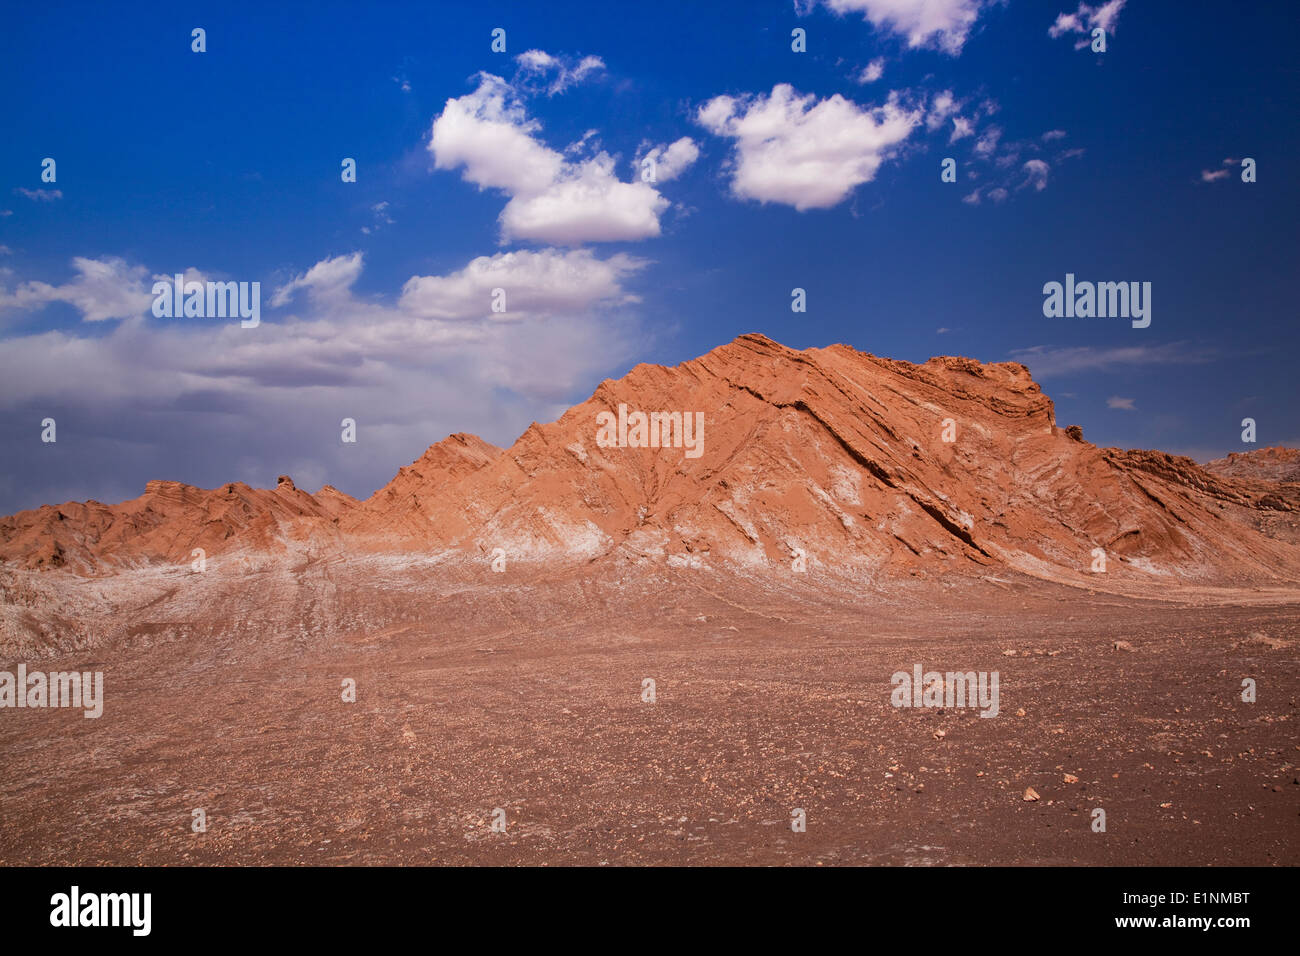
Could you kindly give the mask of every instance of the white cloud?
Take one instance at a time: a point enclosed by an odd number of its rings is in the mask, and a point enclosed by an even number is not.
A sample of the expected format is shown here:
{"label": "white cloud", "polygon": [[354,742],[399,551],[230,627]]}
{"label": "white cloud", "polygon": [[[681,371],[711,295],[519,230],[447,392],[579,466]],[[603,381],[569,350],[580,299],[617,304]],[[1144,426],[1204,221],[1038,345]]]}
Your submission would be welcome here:
{"label": "white cloud", "polygon": [[[515,321],[549,315],[582,313],[600,305],[613,305],[639,301],[622,290],[622,279],[644,267],[645,261],[621,254],[601,260],[588,251],[547,249],[535,252],[523,250],[478,257],[461,270],[445,276],[412,277],[404,286],[398,308],[424,318],[457,321],[480,319]],[[504,289],[506,313],[492,313],[493,289]]]}
{"label": "white cloud", "polygon": [[1108,398],[1106,403],[1108,408],[1120,410],[1135,410],[1135,399],[1116,396],[1112,396]]}
{"label": "white cloud", "polygon": [[974,152],[981,157],[986,158],[990,157],[996,150],[1002,135],[1002,129],[997,126],[989,126],[975,143]]}
{"label": "white cloud", "polygon": [[953,118],[953,131],[948,142],[952,143],[974,134],[974,126],[968,119],[958,116]]}
{"label": "white cloud", "polygon": [[1038,159],[1031,159],[1024,163],[1023,168],[1027,175],[1025,186],[1032,185],[1036,191],[1041,191],[1046,188],[1050,167],[1045,161]]}
{"label": "white cloud", "polygon": [[648,182],[623,182],[614,175],[614,159],[603,152],[584,163],[568,166],[563,176],[540,193],[517,195],[507,203],[500,216],[503,234],[508,238],[529,239],[566,246],[577,246],[585,242],[615,242],[659,236],[659,217],[670,204]]}
{"label": "white cloud", "polygon": [[[1032,187],[1036,193],[1047,189],[1051,170],[1065,161],[1083,154],[1083,149],[1066,150],[1046,157],[1043,142],[1053,142],[1067,136],[1064,130],[1050,130],[1037,139],[1011,140],[1004,138],[1002,127],[993,123],[976,131],[974,123],[997,112],[997,104],[986,100],[971,112],[974,122],[957,115],[953,120],[954,130],[949,142],[970,136],[974,136],[967,174],[970,178],[980,178],[982,173],[991,174],[963,198],[963,202],[978,206],[985,198],[995,203],[1005,201],[1013,193]],[[951,110],[951,104],[941,95],[932,103],[932,113],[937,114]],[[965,104],[956,103],[958,109]]]}
{"label": "white cloud", "polygon": [[54,189],[53,190],[41,188],[35,190],[22,187],[15,187],[14,193],[34,201],[41,202],[50,202],[63,198],[62,190]]}
{"label": "white cloud", "polygon": [[885,62],[883,58],[876,58],[869,63],[858,75],[857,80],[858,84],[868,84],[876,82],[883,76],[884,64]]}
{"label": "white cloud", "polygon": [[[360,253],[318,262],[285,285],[285,296],[301,289],[291,312],[247,330],[237,322],[153,319],[143,295],[140,314],[114,325],[104,334],[54,330],[0,339],[5,371],[0,407],[7,414],[57,404],[76,420],[116,422],[96,444],[72,443],[69,474],[87,476],[68,497],[130,497],[170,461],[169,476],[211,487],[236,478],[273,487],[276,474],[315,475],[357,495],[367,495],[430,445],[453,431],[472,431],[498,444],[509,444],[532,421],[549,421],[646,348],[646,335],[623,282],[644,264],[624,255],[601,261],[586,251],[543,250],[483,257],[443,276],[413,276],[395,305],[353,296],[348,288],[362,274]],[[337,441],[342,417],[358,421],[362,455]],[[491,321],[490,288],[506,288],[510,322]],[[276,423],[274,428],[248,429],[249,418]]]}
{"label": "white cloud", "polygon": [[520,73],[519,82],[526,84],[537,82],[544,84],[548,95],[555,95],[607,68],[599,56],[585,56],[574,65],[566,58],[558,57],[537,49],[533,49],[517,56],[516,60]]}
{"label": "white cloud", "polygon": [[378,231],[384,226],[394,224],[394,220],[389,213],[390,204],[387,200],[374,203],[370,208],[373,215],[373,222],[360,228],[362,233],[368,235]]}
{"label": "white cloud", "polygon": [[651,184],[638,180],[624,183],[616,177],[614,159],[604,152],[579,164],[567,164],[563,176],[540,192],[516,195],[507,204],[501,215],[503,235],[508,238],[533,240],[564,245],[578,245],[587,242],[630,241],[661,235],[659,216],[671,205]]}
{"label": "white cloud", "polygon": [[[859,13],[875,27],[905,37],[910,48],[931,47],[956,56],[960,52],[982,9],[989,5],[985,0],[820,0],[836,14]],[[814,0],[810,0],[796,7],[809,7]]]}
{"label": "white cloud", "polygon": [[544,51],[533,49],[517,56],[516,61],[522,69],[533,72],[545,72],[559,67],[559,60]]}
{"label": "white cloud", "polygon": [[[1075,13],[1061,12],[1047,32],[1049,36],[1054,39],[1069,34],[1086,34],[1090,36],[1093,29],[1100,27],[1109,36],[1115,32],[1120,12],[1124,8],[1125,0],[1111,0],[1096,7],[1080,2]],[[1075,44],[1075,49],[1082,49],[1090,45],[1089,39],[1082,39]]]}
{"label": "white cloud", "polygon": [[635,167],[639,174],[644,160],[649,159],[654,163],[656,179],[661,182],[673,180],[697,160],[700,154],[697,144],[689,137],[682,137],[671,144],[654,146],[636,159]]}
{"label": "white cloud", "polygon": [[1239,161],[1232,157],[1224,158],[1222,165],[1227,168],[1212,170],[1203,169],[1200,176],[1201,181],[1206,183],[1218,181],[1225,179],[1231,174],[1231,167],[1235,167],[1239,165]]}
{"label": "white cloud", "polygon": [[1028,366],[1037,378],[1060,376],[1083,372],[1110,371],[1120,368],[1138,366],[1200,364],[1211,360],[1215,356],[1207,350],[1193,347],[1181,342],[1149,346],[1142,345],[1110,348],[1099,348],[1087,346],[1054,348],[1041,346],[1011,351],[1012,359]]}
{"label": "white cloud", "polygon": [[278,307],[287,304],[298,290],[306,290],[309,298],[319,301],[337,300],[349,296],[351,287],[362,272],[362,253],[356,252],[350,255],[340,256],[318,262],[305,273],[299,275],[284,285],[276,289],[270,300],[272,307]]}
{"label": "white cloud", "polygon": [[813,94],[801,96],[788,84],[777,84],[769,97],[759,94],[738,99],[719,95],[699,108],[696,120],[711,132],[737,141],[731,167],[731,190],[736,197],[791,205],[800,210],[831,207],[844,200],[857,185],[873,180],[881,164],[921,120],[921,111],[909,112],[892,101],[877,109],[865,109],[837,94],[818,102]]}
{"label": "white cloud", "polygon": [[958,112],[963,104],[957,101],[950,90],[945,90],[932,97],[930,108],[925,120],[927,129],[932,132],[945,125],[949,118]]}
{"label": "white cloud", "polygon": [[480,86],[472,93],[448,100],[443,111],[434,122],[429,147],[438,170],[464,167],[463,178],[481,187],[501,189],[511,194],[540,192],[556,181],[564,165],[563,157],[536,140],[532,134],[540,129],[540,124],[527,118],[523,105],[512,88],[502,78],[480,73]]}
{"label": "white cloud", "polygon": [[151,308],[153,297],[146,282],[147,272],[143,267],[128,265],[122,258],[111,257],[100,259],[76,257],[71,262],[78,275],[72,281],[56,286],[37,281],[22,283],[11,294],[0,288],[0,310],[8,308],[31,311],[52,302],[62,301],[71,304],[80,311],[85,322],[129,318],[143,314]]}
{"label": "white cloud", "polygon": [[[355,299],[350,290],[363,271],[363,254],[358,252],[322,260],[275,291],[270,305],[285,306],[298,290],[305,290],[314,316],[333,316],[398,314],[446,322],[511,321],[586,312],[600,306],[613,306],[640,301],[623,289],[622,280],[643,268],[647,261],[622,254],[599,260],[590,250],[561,250],[549,248],[536,251],[522,250],[477,257],[461,269],[445,275],[413,276],[404,285],[395,311]],[[504,289],[506,312],[492,312],[493,289]]]}
{"label": "white cloud", "polygon": [[[536,139],[541,125],[527,117],[518,90],[499,77],[481,74],[478,88],[468,95],[450,100],[433,124],[429,148],[439,169],[463,168],[463,178],[481,187],[499,189],[511,196],[500,216],[503,240],[519,239],[574,246],[585,242],[632,241],[660,235],[660,217],[671,205],[650,182],[622,182],[615,174],[615,159],[603,151],[587,159],[570,159]],[[670,146],[669,179],[693,160],[694,143],[687,138]],[[548,69],[549,54],[532,50],[519,58],[528,69]],[[591,130],[566,152],[577,155],[595,135]]]}

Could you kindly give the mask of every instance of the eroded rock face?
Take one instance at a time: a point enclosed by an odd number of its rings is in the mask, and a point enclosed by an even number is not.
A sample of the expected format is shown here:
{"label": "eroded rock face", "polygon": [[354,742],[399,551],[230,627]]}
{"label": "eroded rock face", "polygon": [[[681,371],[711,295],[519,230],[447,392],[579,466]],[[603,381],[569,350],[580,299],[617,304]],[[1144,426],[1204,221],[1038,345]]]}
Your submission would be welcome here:
{"label": "eroded rock face", "polygon": [[484,467],[502,454],[501,449],[471,434],[456,433],[430,446],[422,456],[410,465],[401,468],[391,481],[340,521],[346,530],[382,548],[394,546],[419,547],[437,537],[430,525],[430,516],[438,499],[443,498],[463,479]]}
{"label": "eroded rock face", "polygon": [[[1045,577],[1081,580],[1095,571],[1099,548],[1108,574],[1168,582],[1272,582],[1300,580],[1300,554],[1293,531],[1300,490],[1246,479],[1162,453],[1095,448],[1076,429],[1057,428],[1052,405],[1023,365],[940,356],[920,365],[873,356],[844,346],[794,351],[759,335],[747,335],[677,367],[639,365],[621,379],[608,381],[554,423],[532,426],[506,451],[465,433],[444,438],[363,503],[328,486],[312,497],[283,476],[274,492],[233,484],[209,492],[170,482],[151,482],[143,497],[114,507],[90,503],[42,508],[0,520],[0,558],[30,567],[86,567],[184,559],[192,547],[275,549],[292,540],[347,551],[503,553],[513,560],[582,561],[617,550],[672,562],[716,561],[788,572],[803,566],[919,574],[1006,567]],[[653,448],[635,414],[654,417]]]}
{"label": "eroded rock face", "polygon": [[63,567],[82,572],[157,562],[188,563],[196,547],[213,556],[236,547],[257,550],[280,550],[286,541],[338,542],[330,511],[338,502],[323,502],[295,487],[286,476],[273,490],[255,489],[238,481],[208,491],[175,481],[149,481],[141,497],[112,506],[93,501],[42,507],[0,519],[0,559],[27,568]]}
{"label": "eroded rock face", "polygon": [[1207,471],[1229,477],[1284,482],[1300,482],[1300,449],[1275,446],[1242,453],[1231,453],[1225,458],[1211,461],[1204,466]]}

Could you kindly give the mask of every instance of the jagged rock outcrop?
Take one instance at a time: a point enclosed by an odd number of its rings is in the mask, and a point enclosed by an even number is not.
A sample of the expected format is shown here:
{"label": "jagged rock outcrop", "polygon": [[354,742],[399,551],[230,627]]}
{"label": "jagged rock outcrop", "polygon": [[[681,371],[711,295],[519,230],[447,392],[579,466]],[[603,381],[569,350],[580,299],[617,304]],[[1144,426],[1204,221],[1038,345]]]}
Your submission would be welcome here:
{"label": "jagged rock outcrop", "polygon": [[382,548],[396,546],[419,547],[438,535],[431,525],[431,515],[438,510],[438,501],[445,501],[459,482],[492,462],[502,454],[501,449],[471,434],[456,433],[430,446],[423,455],[410,465],[402,467],[394,478],[341,520],[342,527],[349,532]]}
{"label": "jagged rock outcrop", "polygon": [[149,481],[143,496],[112,506],[93,501],[46,506],[0,519],[0,560],[29,568],[62,568],[82,572],[154,562],[188,563],[196,547],[209,556],[237,549],[278,550],[287,541],[320,541],[323,546],[338,542],[331,510],[339,508],[339,500],[318,501],[283,475],[275,490],[256,489],[237,481],[209,491],[175,481]]}
{"label": "jagged rock outcrop", "polygon": [[1282,482],[1300,482],[1300,449],[1277,446],[1247,452],[1231,453],[1225,458],[1210,461],[1204,467],[1207,471],[1227,477]]}
{"label": "jagged rock outcrop", "polygon": [[[63,505],[0,519],[0,558],[33,567],[183,559],[192,547],[274,547],[278,537],[357,551],[503,553],[516,560],[575,562],[614,552],[677,563],[719,562],[788,572],[797,566],[919,574],[1004,567],[1059,580],[1083,581],[1092,574],[1099,548],[1110,576],[1161,585],[1184,583],[1300,581],[1295,525],[1300,496],[1288,486],[1235,478],[1164,453],[1096,448],[1075,428],[1057,428],[1053,406],[1023,365],[940,356],[920,365],[873,356],[842,345],[796,352],[760,335],[747,335],[675,368],[641,364],[550,424],[534,424],[506,451],[465,433],[444,438],[363,503],[328,486],[312,497],[283,478],[273,492],[231,484],[212,492],[153,481],[143,497],[121,505]],[[653,417],[653,444],[636,413]]]}

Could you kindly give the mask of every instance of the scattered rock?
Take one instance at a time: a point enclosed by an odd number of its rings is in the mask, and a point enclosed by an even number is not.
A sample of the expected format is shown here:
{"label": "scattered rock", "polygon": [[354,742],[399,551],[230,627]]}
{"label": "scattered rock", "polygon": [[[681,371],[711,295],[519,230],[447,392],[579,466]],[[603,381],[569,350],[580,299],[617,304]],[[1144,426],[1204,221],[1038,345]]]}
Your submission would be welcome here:
{"label": "scattered rock", "polygon": [[1247,638],[1235,643],[1233,647],[1258,648],[1272,650],[1283,649],[1290,646],[1291,642],[1278,638],[1269,636],[1261,632],[1252,632]]}

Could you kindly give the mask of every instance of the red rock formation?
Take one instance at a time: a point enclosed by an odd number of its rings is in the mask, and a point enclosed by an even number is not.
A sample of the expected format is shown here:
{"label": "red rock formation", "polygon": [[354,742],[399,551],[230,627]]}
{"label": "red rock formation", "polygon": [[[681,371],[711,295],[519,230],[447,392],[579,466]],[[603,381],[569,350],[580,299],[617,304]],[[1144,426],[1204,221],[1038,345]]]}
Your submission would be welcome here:
{"label": "red rock formation", "polygon": [[1300,449],[1277,446],[1247,452],[1231,453],[1225,458],[1211,461],[1204,466],[1206,470],[1222,476],[1284,482],[1300,482]]}
{"label": "red rock formation", "polygon": [[[549,425],[534,424],[505,452],[467,434],[445,438],[362,504],[328,487],[313,498],[283,480],[274,493],[232,484],[211,492],[155,481],[143,497],[112,508],[94,503],[45,508],[0,520],[0,558],[33,566],[186,559],[191,547],[273,547],[277,538],[315,537],[346,550],[503,552],[513,560],[581,561],[616,550],[677,563],[721,562],[789,571],[800,553],[810,568],[927,574],[946,569],[1006,567],[1060,580],[1088,581],[1098,547],[1106,553],[1108,576],[1159,585],[1198,581],[1252,583],[1300,580],[1300,555],[1293,530],[1300,492],[1212,474],[1190,460],[1153,452],[1097,449],[1076,430],[1056,427],[1053,406],[1023,365],[940,356],[921,365],[875,357],[841,345],[796,352],[759,335],[747,335],[679,367],[640,365]],[[703,432],[698,457],[681,447],[601,447],[600,415],[618,415],[632,412],[702,414]]]}
{"label": "red rock formation", "polygon": [[394,546],[417,547],[438,536],[429,519],[440,503],[448,501],[458,483],[502,455],[502,450],[473,435],[456,433],[430,446],[422,456],[410,465],[402,468],[390,482],[341,520],[342,528],[385,548]]}
{"label": "red rock formation", "polygon": [[[1191,461],[1147,452],[1170,463],[1162,472],[1139,454],[1099,449],[1055,426],[1053,406],[1022,365],[943,357],[918,365],[876,357],[842,346],[796,352],[759,335],[749,335],[675,368],[640,365],[621,380],[603,382],[592,397],[551,424],[532,426],[506,453],[462,480],[456,495],[436,503],[429,516],[443,544],[528,558],[591,557],[618,546],[687,562],[706,552],[729,561],[789,568],[798,547],[812,564],[896,569],[1005,564],[1033,574],[1088,575],[1094,547],[1107,551],[1109,574],[1135,569],[1160,581],[1193,578],[1295,579],[1300,559],[1294,547],[1258,534],[1227,507],[1294,509],[1296,500],[1269,500],[1208,475]],[[630,410],[704,412],[703,454],[693,459],[676,449],[598,447],[597,416],[622,404]],[[943,442],[944,422],[951,418],[957,440]]]}
{"label": "red rock formation", "polygon": [[0,559],[29,568],[66,568],[81,572],[114,565],[132,565],[151,562],[189,563],[194,548],[202,548],[208,557],[235,549],[274,550],[286,540],[303,540],[328,535],[337,501],[325,504],[295,487],[289,478],[282,475],[275,490],[255,489],[239,481],[209,491],[174,481],[149,481],[142,496],[111,507],[95,501],[48,506],[0,519]]}
{"label": "red rock formation", "polygon": [[330,484],[326,484],[313,496],[318,504],[336,521],[356,507],[359,503],[356,498],[341,491]]}

